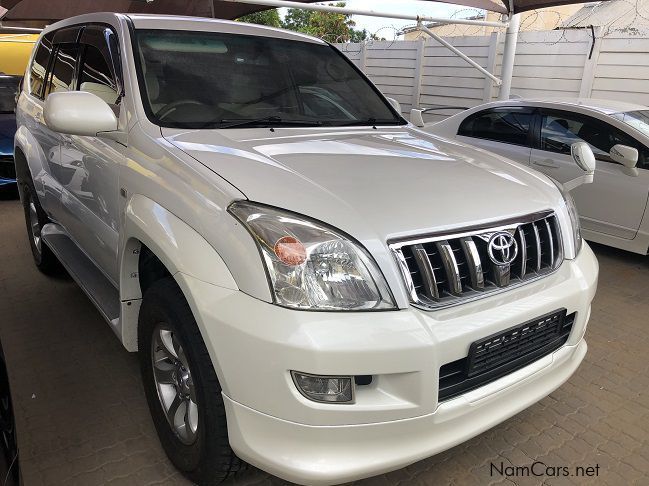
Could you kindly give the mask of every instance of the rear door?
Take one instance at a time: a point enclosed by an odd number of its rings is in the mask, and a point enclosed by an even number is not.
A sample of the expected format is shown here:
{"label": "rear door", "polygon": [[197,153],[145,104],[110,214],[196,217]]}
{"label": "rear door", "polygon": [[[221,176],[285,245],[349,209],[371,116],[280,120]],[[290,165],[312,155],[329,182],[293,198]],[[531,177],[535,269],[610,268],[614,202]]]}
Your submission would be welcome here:
{"label": "rear door", "polygon": [[[597,159],[597,166],[593,183],[580,186],[571,192],[575,200],[583,228],[587,230],[627,239],[634,239],[643,217],[649,194],[649,149],[630,135],[607,123],[591,116],[560,110],[542,109],[539,114],[540,119],[538,146],[531,151],[531,166],[562,183],[578,177],[582,173],[570,155],[570,147],[572,143],[583,141],[589,143]],[[611,159],[609,153],[612,146],[619,143],[639,149],[639,159],[637,175],[628,175],[622,166]]]}
{"label": "rear door", "polygon": [[499,107],[486,109],[472,114],[462,121],[458,129],[457,138],[465,143],[476,146],[506,157],[525,165],[529,164],[532,138],[530,129],[533,117],[534,107]]}

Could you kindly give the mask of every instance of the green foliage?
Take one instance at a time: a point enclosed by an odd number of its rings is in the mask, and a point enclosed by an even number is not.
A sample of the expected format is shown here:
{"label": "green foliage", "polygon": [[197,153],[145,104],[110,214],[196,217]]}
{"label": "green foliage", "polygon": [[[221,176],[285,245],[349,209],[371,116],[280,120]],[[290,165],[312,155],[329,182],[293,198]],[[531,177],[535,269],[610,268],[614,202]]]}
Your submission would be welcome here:
{"label": "green foliage", "polygon": [[[280,17],[277,10],[273,9],[247,15],[238,19],[240,21],[282,28],[318,37],[330,42],[360,42],[370,39],[377,39],[374,35],[369,34],[366,29],[360,30],[354,29],[355,23],[349,15],[327,12],[310,11],[297,8],[288,9],[283,21]],[[345,1],[330,5],[345,7]]]}
{"label": "green foliage", "polygon": [[238,21],[262,25],[279,28],[282,27],[282,22],[277,9],[272,9],[249,14],[244,16],[237,19]]}

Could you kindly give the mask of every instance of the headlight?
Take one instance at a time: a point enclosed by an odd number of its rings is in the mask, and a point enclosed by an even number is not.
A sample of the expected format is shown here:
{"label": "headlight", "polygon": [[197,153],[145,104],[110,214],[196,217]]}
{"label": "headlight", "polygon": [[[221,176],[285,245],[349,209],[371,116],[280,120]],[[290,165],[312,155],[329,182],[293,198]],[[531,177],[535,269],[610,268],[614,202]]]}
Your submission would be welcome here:
{"label": "headlight", "polygon": [[360,245],[336,230],[302,216],[249,202],[235,202],[229,208],[229,212],[242,222],[255,239],[266,267],[275,301],[279,305],[298,309],[321,310],[380,310],[396,308],[385,280],[375,262]]}
{"label": "headlight", "polygon": [[580,252],[582,244],[582,240],[580,222],[578,214],[574,200],[568,191],[565,190],[562,185],[553,179],[551,179],[555,184],[561,193],[571,222],[572,229],[573,247],[575,250],[575,256]]}

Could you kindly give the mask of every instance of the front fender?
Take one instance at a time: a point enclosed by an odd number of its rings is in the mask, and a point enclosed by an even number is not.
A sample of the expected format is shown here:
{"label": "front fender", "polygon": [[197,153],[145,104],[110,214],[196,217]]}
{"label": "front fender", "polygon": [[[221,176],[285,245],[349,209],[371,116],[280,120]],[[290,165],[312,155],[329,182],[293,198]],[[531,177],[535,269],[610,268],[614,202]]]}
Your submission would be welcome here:
{"label": "front fender", "polygon": [[143,195],[133,195],[126,206],[124,226],[121,235],[121,249],[120,293],[122,301],[142,298],[137,272],[138,268],[140,243],[147,246],[165,266],[172,275],[182,273],[216,286],[234,290],[238,290],[236,283],[225,263],[215,249],[195,230],[159,204]]}

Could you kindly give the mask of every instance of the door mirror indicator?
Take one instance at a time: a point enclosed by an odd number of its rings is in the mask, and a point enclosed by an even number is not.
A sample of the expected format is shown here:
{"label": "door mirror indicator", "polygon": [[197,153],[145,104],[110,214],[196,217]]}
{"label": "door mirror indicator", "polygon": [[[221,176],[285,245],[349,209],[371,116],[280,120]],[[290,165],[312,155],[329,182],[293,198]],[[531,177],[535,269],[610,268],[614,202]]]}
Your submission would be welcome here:
{"label": "door mirror indicator", "polygon": [[50,94],[45,102],[44,111],[44,119],[47,126],[55,132],[74,135],[87,136],[97,136],[103,132],[115,132],[118,127],[118,121],[113,111],[107,103],[95,94],[81,91],[70,91]]}
{"label": "door mirror indicator", "polygon": [[571,155],[573,159],[578,166],[584,173],[580,176],[563,184],[564,188],[569,191],[584,184],[588,184],[593,182],[595,167],[596,169],[596,162],[594,154],[589,145],[585,142],[577,142],[571,145]]}

